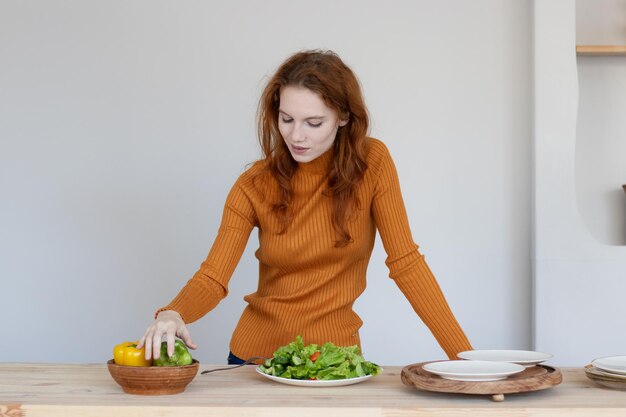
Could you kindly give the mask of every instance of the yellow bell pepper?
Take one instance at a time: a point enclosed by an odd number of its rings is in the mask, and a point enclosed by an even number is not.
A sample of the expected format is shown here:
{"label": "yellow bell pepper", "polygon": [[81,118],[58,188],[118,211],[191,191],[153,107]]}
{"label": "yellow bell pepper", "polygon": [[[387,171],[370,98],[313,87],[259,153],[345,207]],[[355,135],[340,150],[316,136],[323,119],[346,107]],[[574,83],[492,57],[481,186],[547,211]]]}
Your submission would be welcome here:
{"label": "yellow bell pepper", "polygon": [[124,342],[115,346],[113,350],[114,361],[117,365],[136,366],[151,366],[152,362],[153,361],[145,359],[145,348],[137,349],[137,342]]}

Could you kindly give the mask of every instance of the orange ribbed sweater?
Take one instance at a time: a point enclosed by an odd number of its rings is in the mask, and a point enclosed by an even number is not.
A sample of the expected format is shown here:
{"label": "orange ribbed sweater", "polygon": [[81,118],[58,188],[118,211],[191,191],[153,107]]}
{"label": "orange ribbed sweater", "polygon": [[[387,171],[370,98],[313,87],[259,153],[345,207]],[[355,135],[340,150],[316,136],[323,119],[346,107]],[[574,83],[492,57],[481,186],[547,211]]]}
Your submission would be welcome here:
{"label": "orange ribbed sweater", "polygon": [[386,262],[392,278],[451,359],[459,352],[472,347],[452,313],[434,277],[412,238],[395,167],[385,144],[375,139],[367,139],[367,169],[357,191],[360,207],[347,226],[353,242],[342,248],[334,248],[336,238],[331,219],[331,198],[324,194],[327,184],[326,174],[332,155],[332,149],[310,163],[301,163],[292,179],[293,199],[293,220],[284,233],[279,235],[280,226],[270,207],[277,199],[277,187],[269,176],[258,176],[262,162],[256,163],[239,177],[228,195],[217,237],[205,261],[176,297],[161,310],[176,310],[187,324],[195,321],[214,308],[227,294],[228,283],[245,248],[250,234],[254,227],[258,228],[259,247],[255,254],[259,261],[259,289],[243,298],[248,303],[231,338],[230,349],[237,357],[271,356],[277,347],[288,343],[301,334],[306,342],[321,344],[328,341],[345,346],[360,344],[358,331],[363,323],[351,307],[366,286],[366,271],[378,229],[387,256]]}

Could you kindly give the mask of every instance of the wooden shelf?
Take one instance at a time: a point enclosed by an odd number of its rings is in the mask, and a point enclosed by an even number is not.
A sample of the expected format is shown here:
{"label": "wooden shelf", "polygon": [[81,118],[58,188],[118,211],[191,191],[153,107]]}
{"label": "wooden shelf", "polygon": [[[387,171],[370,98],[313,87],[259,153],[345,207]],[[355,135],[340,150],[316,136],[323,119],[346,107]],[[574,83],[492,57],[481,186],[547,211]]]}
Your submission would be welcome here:
{"label": "wooden shelf", "polygon": [[577,55],[584,56],[626,56],[626,45],[576,45],[576,51]]}

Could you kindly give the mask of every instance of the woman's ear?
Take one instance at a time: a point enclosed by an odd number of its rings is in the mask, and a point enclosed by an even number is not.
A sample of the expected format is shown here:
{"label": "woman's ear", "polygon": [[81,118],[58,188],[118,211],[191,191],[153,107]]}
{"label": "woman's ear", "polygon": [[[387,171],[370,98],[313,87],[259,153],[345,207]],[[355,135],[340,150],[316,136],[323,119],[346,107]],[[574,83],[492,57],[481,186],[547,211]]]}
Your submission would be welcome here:
{"label": "woman's ear", "polygon": [[339,127],[343,127],[343,126],[347,125],[347,124],[349,120],[347,117],[345,120],[340,120],[338,125]]}

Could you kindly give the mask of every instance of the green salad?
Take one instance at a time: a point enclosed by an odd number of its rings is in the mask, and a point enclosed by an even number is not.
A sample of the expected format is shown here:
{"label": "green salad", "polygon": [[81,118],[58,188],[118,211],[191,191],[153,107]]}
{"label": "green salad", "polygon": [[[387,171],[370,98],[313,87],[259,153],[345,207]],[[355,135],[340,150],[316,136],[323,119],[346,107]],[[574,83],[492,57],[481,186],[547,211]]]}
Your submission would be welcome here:
{"label": "green salad", "polygon": [[364,359],[361,355],[358,346],[344,347],[339,347],[330,342],[320,345],[312,344],[305,346],[301,336],[297,336],[295,341],[278,348],[271,359],[267,359],[259,368],[264,374],[285,378],[307,380],[332,380],[345,379],[380,374],[381,367]]}

